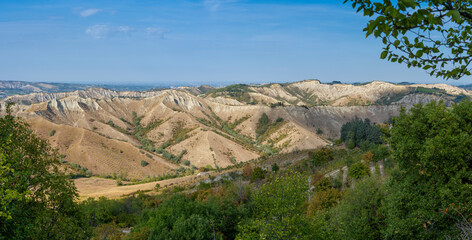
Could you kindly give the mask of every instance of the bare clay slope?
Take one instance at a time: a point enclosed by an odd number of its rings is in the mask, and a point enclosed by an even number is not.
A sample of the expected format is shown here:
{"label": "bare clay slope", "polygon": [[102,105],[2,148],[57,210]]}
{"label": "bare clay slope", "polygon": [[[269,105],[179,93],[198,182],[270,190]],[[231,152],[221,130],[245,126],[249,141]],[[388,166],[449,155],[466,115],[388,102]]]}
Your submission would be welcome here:
{"label": "bare clay slope", "polygon": [[260,86],[234,85],[218,89],[207,87],[144,92],[120,92],[97,88],[65,93],[35,93],[27,95],[9,97],[0,102],[0,108],[4,109],[7,101],[16,102],[15,114],[26,119],[40,136],[47,139],[65,155],[65,161],[85,167],[95,175],[108,175],[124,173],[133,178],[141,178],[194,168],[204,167],[219,168],[247,161],[264,155],[316,148],[328,144],[327,138],[337,138],[342,124],[356,117],[369,118],[374,122],[381,123],[398,114],[401,107],[410,107],[414,104],[441,99],[449,103],[470,96],[469,91],[446,85],[398,85],[381,82],[376,82],[360,85],[336,84],[322,84],[318,81],[304,81],[288,84],[272,84]]}

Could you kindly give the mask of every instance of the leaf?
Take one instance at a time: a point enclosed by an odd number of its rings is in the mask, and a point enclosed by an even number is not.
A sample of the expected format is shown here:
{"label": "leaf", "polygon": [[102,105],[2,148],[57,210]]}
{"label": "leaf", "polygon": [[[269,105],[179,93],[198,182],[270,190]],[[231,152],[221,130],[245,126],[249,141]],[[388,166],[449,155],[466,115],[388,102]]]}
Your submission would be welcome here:
{"label": "leaf", "polygon": [[388,51],[383,51],[380,56],[381,59],[385,59],[387,57],[388,53]]}
{"label": "leaf", "polygon": [[449,11],[447,15],[450,15],[453,20],[458,23],[462,22],[462,18],[459,11],[457,10],[453,10]]}

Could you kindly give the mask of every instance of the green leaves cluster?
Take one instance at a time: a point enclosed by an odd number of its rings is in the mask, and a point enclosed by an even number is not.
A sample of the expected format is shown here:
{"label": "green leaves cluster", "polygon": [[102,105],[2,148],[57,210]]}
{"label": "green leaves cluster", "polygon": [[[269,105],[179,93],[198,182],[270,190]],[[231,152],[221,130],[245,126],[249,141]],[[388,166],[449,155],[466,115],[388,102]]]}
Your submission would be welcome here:
{"label": "green leaves cluster", "polygon": [[306,180],[300,173],[294,172],[290,172],[285,175],[276,177],[261,187],[253,194],[252,209],[253,216],[241,224],[239,233],[236,239],[311,239],[315,234],[312,227],[313,223],[306,217],[305,211],[302,207],[307,198],[308,185],[306,184]]}
{"label": "green leaves cluster", "polygon": [[27,124],[11,115],[11,105],[7,105],[7,115],[0,119],[0,239],[56,239],[68,236],[75,239],[86,238],[88,233],[88,229],[75,202],[77,191],[73,183],[59,168],[60,163],[59,156],[46,142],[35,135],[29,128]]}
{"label": "green leaves cluster", "polygon": [[366,176],[368,176],[370,175],[370,171],[368,166],[363,162],[357,162],[359,163],[352,164],[349,168],[348,173],[349,177],[353,178],[354,179],[360,179]]}
{"label": "green leaves cluster", "polygon": [[472,163],[472,102],[465,100],[448,108],[441,102],[432,102],[423,106],[417,105],[408,112],[404,109],[398,118],[394,119],[394,126],[392,130],[391,144],[394,158],[398,164],[399,171],[395,171],[387,185],[390,193],[385,200],[386,206],[386,220],[389,224],[386,230],[386,236],[391,237],[395,236],[401,238],[429,239],[448,236],[455,231],[450,219],[440,212],[443,202],[472,202],[472,174],[470,170]]}
{"label": "green leaves cluster", "polygon": [[138,224],[133,230],[130,238],[157,239],[221,239],[225,238],[234,239],[236,232],[236,222],[244,212],[226,199],[221,199],[211,198],[206,201],[198,201],[181,194],[176,194],[162,202],[157,208],[149,209],[145,209],[140,218]]}
{"label": "green leaves cluster", "polygon": [[374,35],[375,38],[381,38],[385,46],[380,57],[389,61],[407,64],[408,67],[417,67],[428,71],[432,76],[457,79],[471,74],[469,65],[472,57],[472,1],[418,0],[381,1],[369,0],[345,0],[344,3],[352,1],[352,7],[371,19],[363,30],[367,36]]}

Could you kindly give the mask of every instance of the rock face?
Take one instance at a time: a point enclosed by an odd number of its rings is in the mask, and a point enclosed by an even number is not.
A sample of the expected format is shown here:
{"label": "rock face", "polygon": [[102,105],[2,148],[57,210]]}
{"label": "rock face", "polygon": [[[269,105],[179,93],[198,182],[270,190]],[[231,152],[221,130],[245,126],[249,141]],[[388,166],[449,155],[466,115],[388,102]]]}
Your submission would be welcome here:
{"label": "rock face", "polygon": [[[85,167],[94,174],[103,174],[107,175],[125,173],[130,177],[140,178],[168,173],[178,169],[209,166],[213,168],[224,167],[274,153],[316,148],[328,144],[328,139],[338,138],[341,125],[354,118],[368,118],[377,123],[382,123],[399,113],[401,107],[409,108],[415,104],[441,99],[448,104],[470,96],[470,91],[446,85],[398,85],[381,82],[373,82],[361,85],[335,84],[322,84],[318,81],[303,81],[294,83],[257,86],[235,85],[222,88],[200,87],[141,92],[126,91],[122,92],[99,88],[92,88],[70,92],[48,93],[43,92],[11,96],[0,101],[0,108],[4,110],[7,102],[15,102],[14,113],[30,122],[37,134],[46,139],[65,156],[65,161]],[[270,122],[265,132],[260,132],[259,120],[263,114],[267,115]]]}

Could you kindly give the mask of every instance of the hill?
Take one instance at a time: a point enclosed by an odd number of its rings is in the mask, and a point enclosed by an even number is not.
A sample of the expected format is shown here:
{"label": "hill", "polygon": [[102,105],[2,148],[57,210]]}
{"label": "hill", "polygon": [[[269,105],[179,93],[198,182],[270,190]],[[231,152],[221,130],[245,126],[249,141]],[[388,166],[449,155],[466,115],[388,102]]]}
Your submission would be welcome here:
{"label": "hill", "polygon": [[427,85],[399,85],[382,82],[372,82],[358,85],[342,84],[323,84],[315,79],[287,84],[247,85],[233,85],[221,88],[214,88],[207,86],[145,91],[118,91],[96,87],[66,92],[43,92],[10,96],[0,101],[0,105],[3,110],[7,102],[15,102],[15,114],[27,120],[38,135],[46,139],[63,154],[64,163],[87,174],[106,176],[124,175],[130,178],[140,179],[178,173],[184,174],[199,168],[223,168],[268,155],[316,148],[330,144],[331,140],[339,137],[339,130],[344,123],[354,118],[369,118],[372,122],[382,123],[397,115],[402,106],[408,108],[416,104],[442,99],[449,104],[471,96],[471,91],[443,84]]}

